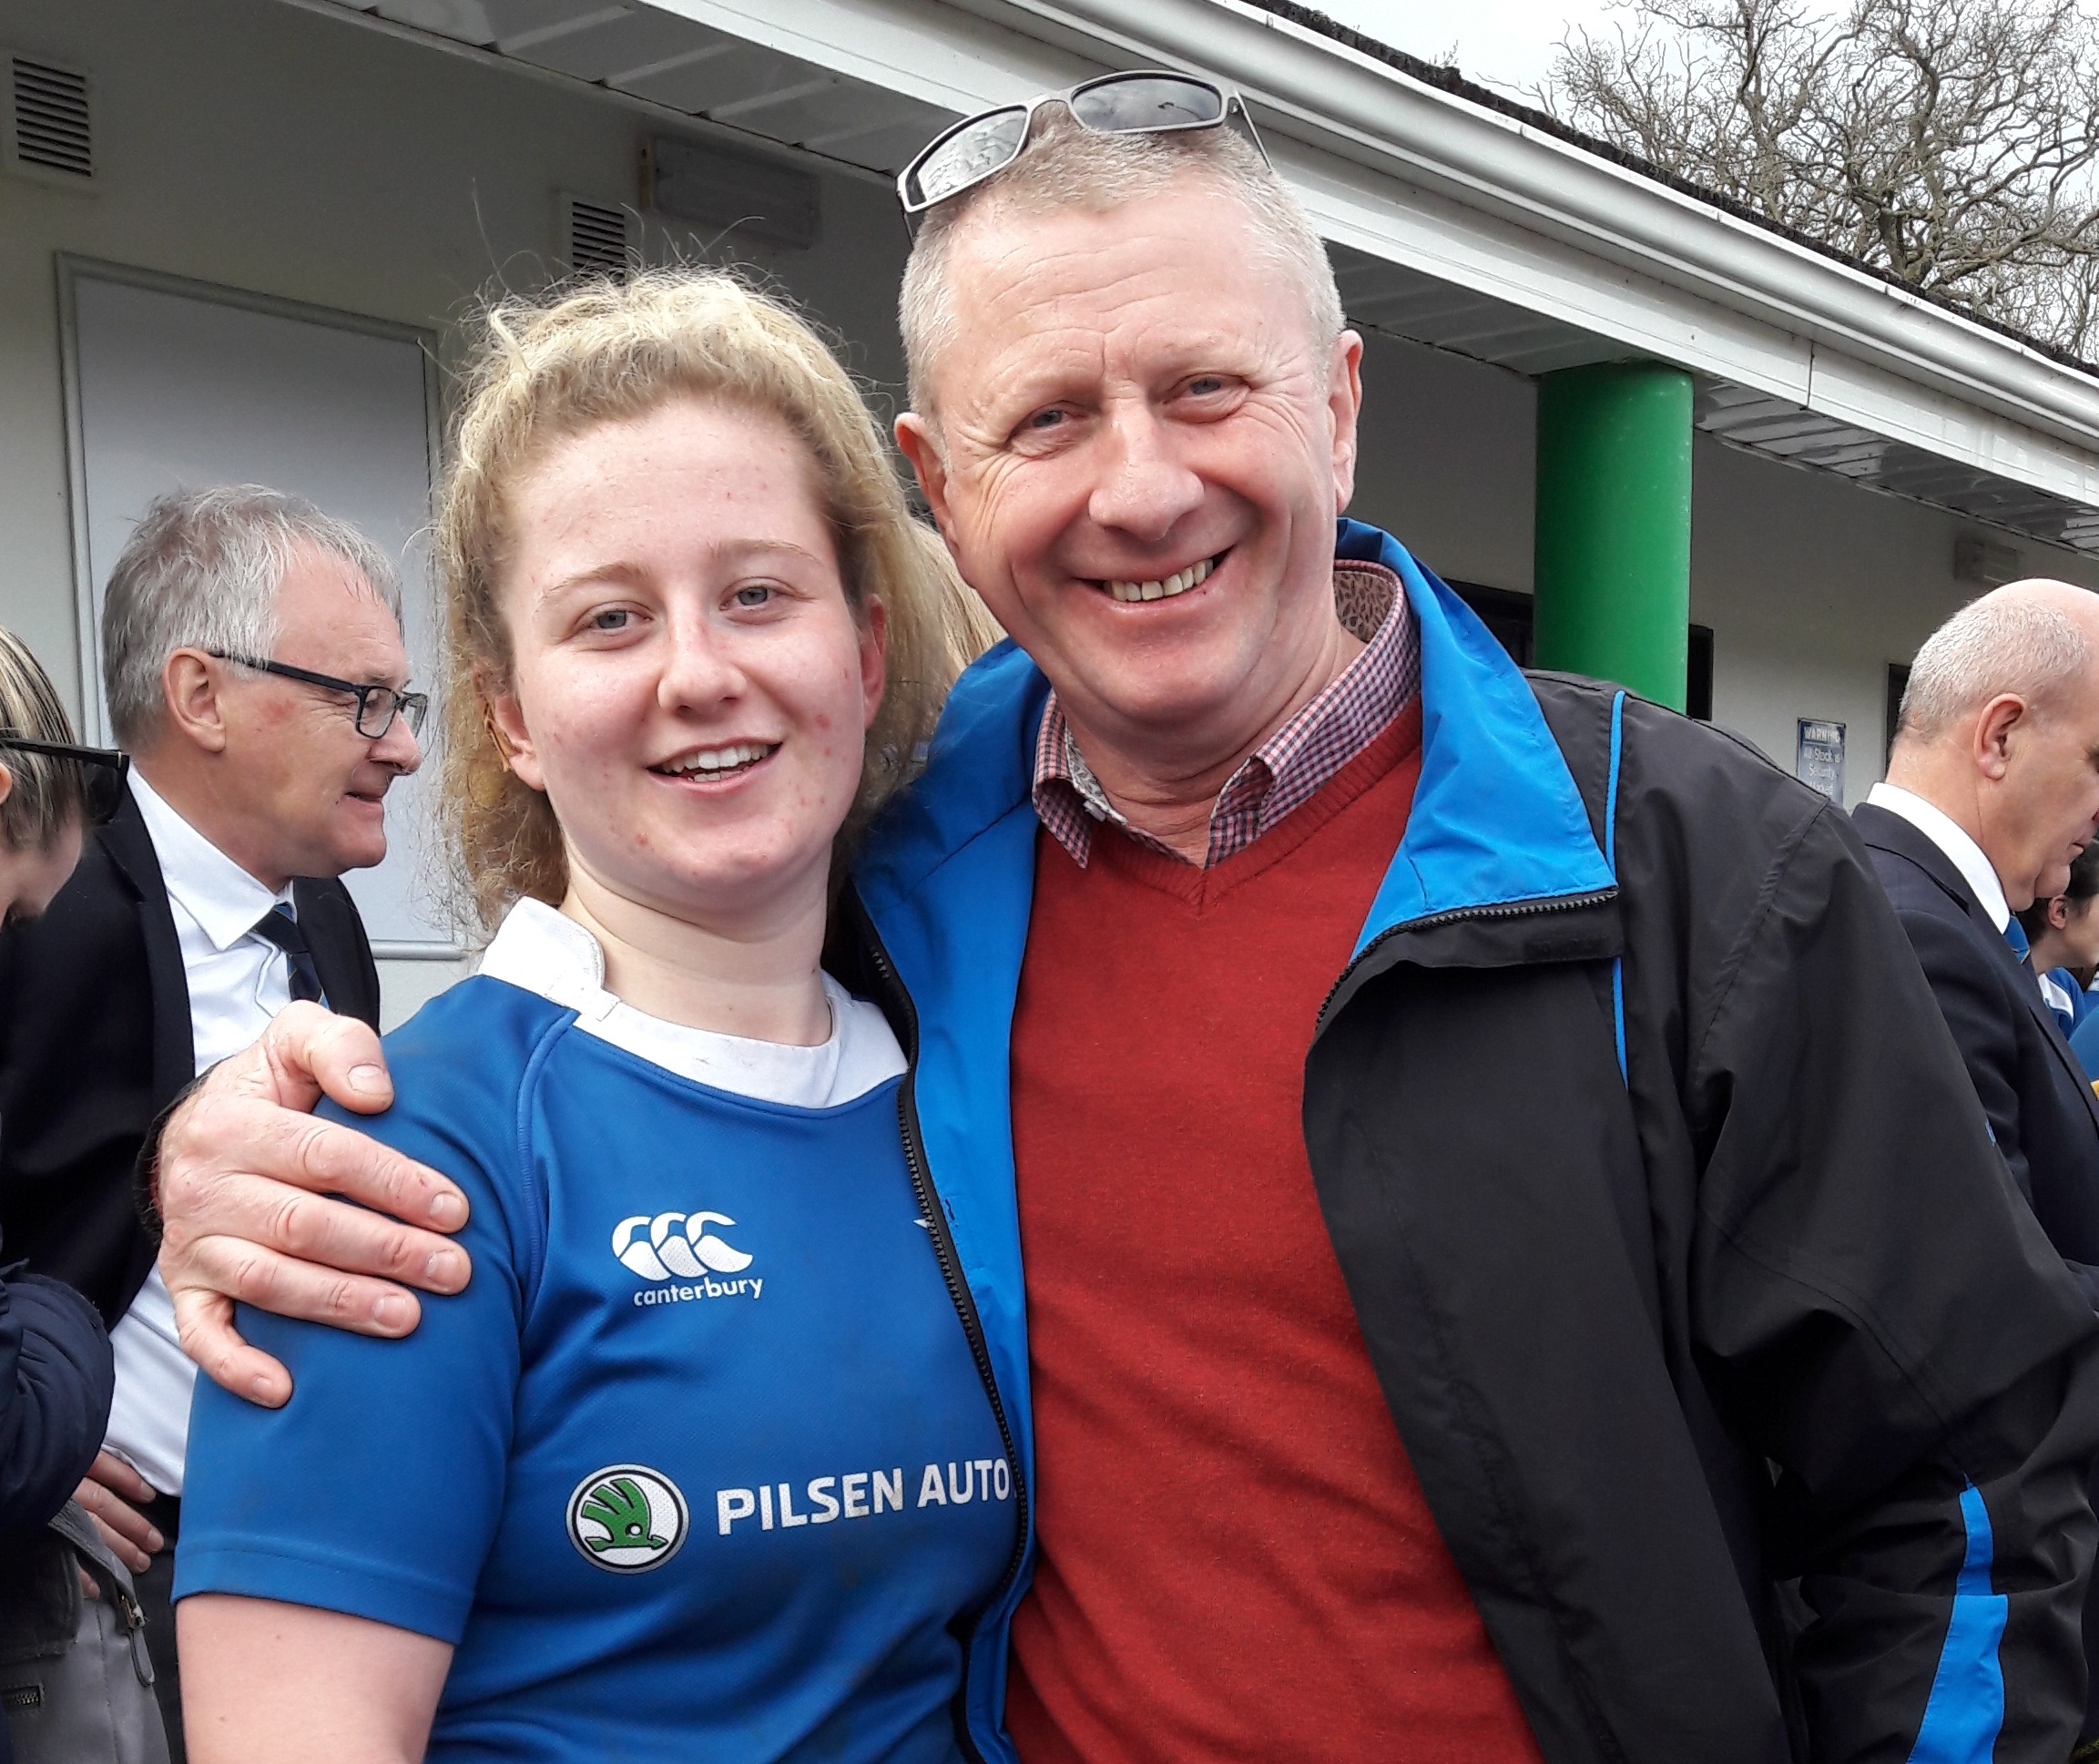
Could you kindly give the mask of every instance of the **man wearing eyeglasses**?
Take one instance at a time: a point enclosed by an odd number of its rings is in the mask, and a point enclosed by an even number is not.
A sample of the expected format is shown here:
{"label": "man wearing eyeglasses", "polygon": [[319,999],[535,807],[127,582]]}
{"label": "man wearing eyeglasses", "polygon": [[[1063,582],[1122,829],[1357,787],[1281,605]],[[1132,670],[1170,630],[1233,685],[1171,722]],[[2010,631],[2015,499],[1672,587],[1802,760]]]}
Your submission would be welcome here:
{"label": "man wearing eyeglasses", "polygon": [[150,507],[112,570],[104,604],[103,655],[109,719],[132,762],[127,792],[115,766],[96,768],[107,811],[73,877],[40,919],[9,931],[0,1036],[0,1229],[10,1253],[73,1285],[97,1304],[111,1331],[117,1376],[105,1451],[79,1494],[138,1576],[167,1723],[179,1755],[178,1683],[168,1590],[194,1369],[178,1349],[171,1305],[132,1201],[135,1157],[150,1123],[194,1074],[251,1043],[281,1005],[304,998],[377,1026],[380,992],[369,943],[341,874],[380,863],[388,851],[383,802],[393,780],[417,769],[423,697],[408,691],[398,589],[385,556],[354,530],[297,498],[244,485],[182,493]]}
{"label": "man wearing eyeglasses", "polygon": [[[898,434],[959,567],[1013,637],[957,685],[926,774],[869,837],[842,903],[871,971],[840,976],[885,1003],[914,1053],[905,1105],[942,1205],[926,1209],[1011,1446],[1018,1533],[1012,1573],[965,1625],[964,1755],[1028,1764],[1445,1759],[1474,1764],[1778,1764],[1786,1759],[2062,1761],[2084,1708],[2078,1616],[2094,1541],[2084,1474],[2099,1439],[2094,1314],[2019,1200],[1849,819],[1724,736],[1596,683],[1520,675],[1475,618],[1389,535],[1348,521],[1363,386],[1326,255],[1228,95],[1179,75],[1123,75],[962,122],[927,148],[901,180],[919,233],[901,302],[913,400]],[[386,1082],[367,1034],[307,1015],[213,1078],[161,1147],[167,1255],[201,1361],[240,1394],[282,1402],[284,1370],[232,1336],[223,1294],[382,1335],[415,1326],[402,1288],[309,1266],[307,1245],[354,1276],[450,1292],[468,1273],[456,1247],[322,1198],[340,1191],[442,1232],[461,1222],[456,1190],[336,1127],[294,1128],[311,1072],[352,1107],[382,1106]],[[1418,411],[1410,444],[1435,445],[1435,412]]]}

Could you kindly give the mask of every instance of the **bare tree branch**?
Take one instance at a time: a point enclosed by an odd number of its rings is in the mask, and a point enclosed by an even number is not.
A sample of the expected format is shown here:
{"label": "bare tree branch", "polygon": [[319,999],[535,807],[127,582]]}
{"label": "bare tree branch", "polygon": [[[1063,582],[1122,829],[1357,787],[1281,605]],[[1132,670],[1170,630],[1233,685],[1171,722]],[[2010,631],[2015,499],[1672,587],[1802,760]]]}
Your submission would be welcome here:
{"label": "bare tree branch", "polygon": [[1758,215],[2080,355],[2099,343],[2099,30],[2074,0],[1856,0],[1842,19],[1819,18],[1803,0],[1629,0],[1609,35],[1570,32],[1536,100],[1554,117],[1664,170],[1737,201]]}

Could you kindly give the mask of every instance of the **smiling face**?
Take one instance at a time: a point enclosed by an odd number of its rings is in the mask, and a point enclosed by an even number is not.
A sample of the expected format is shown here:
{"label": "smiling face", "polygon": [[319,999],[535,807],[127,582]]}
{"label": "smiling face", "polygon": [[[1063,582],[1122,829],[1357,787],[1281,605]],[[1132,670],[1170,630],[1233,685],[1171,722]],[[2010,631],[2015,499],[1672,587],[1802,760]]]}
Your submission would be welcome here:
{"label": "smiling face", "polygon": [[1330,678],[1341,637],[1332,602],[1333,521],[1353,489],[1360,340],[1314,336],[1302,284],[1263,250],[1242,202],[1214,180],[1190,175],[1164,192],[1100,212],[1007,213],[995,207],[966,218],[950,241],[949,280],[955,326],[926,378],[937,408],[901,421],[898,431],[963,576],[1053,681],[1082,739],[1173,756],[1167,763],[1199,769],[1246,751]]}
{"label": "smiling face", "polygon": [[555,442],[507,495],[509,542],[500,602],[513,652],[510,681],[490,701],[517,777],[547,795],[562,827],[573,888],[596,911],[606,898],[722,929],[820,904],[833,840],[852,805],[862,770],[865,732],[881,701],[884,664],[881,606],[856,619],[808,452],[775,416],[680,397],[638,418],[599,423]]}

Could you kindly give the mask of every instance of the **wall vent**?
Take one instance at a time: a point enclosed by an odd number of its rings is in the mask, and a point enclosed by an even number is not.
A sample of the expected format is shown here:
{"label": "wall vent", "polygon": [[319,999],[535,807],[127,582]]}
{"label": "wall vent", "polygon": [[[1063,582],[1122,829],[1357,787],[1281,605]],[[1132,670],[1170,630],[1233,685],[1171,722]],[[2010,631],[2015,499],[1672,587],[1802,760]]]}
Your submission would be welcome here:
{"label": "wall vent", "polygon": [[623,278],[637,267],[640,260],[640,219],[634,211],[564,194],[562,200],[563,256],[570,272],[579,276],[600,275]]}
{"label": "wall vent", "polygon": [[9,169],[47,180],[76,185],[92,182],[94,174],[87,76],[82,72],[17,53],[8,56],[10,80],[6,155]]}

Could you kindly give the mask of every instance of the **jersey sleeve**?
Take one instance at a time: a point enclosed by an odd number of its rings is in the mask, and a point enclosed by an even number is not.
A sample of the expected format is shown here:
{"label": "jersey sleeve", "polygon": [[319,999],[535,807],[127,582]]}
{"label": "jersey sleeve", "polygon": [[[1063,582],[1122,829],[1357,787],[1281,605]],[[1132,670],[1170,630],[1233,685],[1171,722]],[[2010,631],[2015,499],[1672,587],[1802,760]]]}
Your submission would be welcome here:
{"label": "jersey sleeve", "polygon": [[499,983],[468,981],[386,1042],[397,1102],[381,1117],[333,1116],[452,1178],[469,1198],[469,1222],[458,1237],[473,1259],[470,1285],[456,1297],[423,1296],[420,1327],[403,1341],[380,1341],[240,1307],[239,1327],[246,1338],[287,1364],[295,1384],[291,1400],[277,1412],[252,1405],[199,1378],[193,1403],[175,1594],[226,1593],[340,1611],[458,1644],[503,1508],[524,1329],[545,1212],[520,1139],[520,1092],[538,1043],[573,1019],[543,1005],[522,1024],[486,1021],[521,1014],[501,996],[488,1012],[459,1008],[455,998]]}

